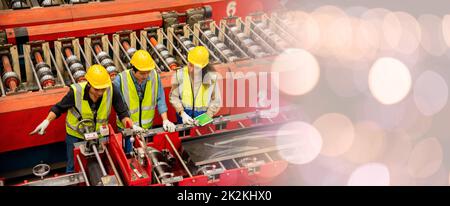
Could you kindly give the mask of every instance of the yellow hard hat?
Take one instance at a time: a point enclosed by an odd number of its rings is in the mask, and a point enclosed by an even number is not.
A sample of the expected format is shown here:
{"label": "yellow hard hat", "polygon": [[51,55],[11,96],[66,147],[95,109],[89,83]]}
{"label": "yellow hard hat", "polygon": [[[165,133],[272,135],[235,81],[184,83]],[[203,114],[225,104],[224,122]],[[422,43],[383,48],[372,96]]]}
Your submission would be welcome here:
{"label": "yellow hard hat", "polygon": [[85,76],[86,80],[88,81],[90,85],[96,89],[104,89],[111,86],[111,80],[109,75],[107,71],[103,66],[96,64],[89,67]]}
{"label": "yellow hard hat", "polygon": [[150,54],[147,51],[143,50],[137,50],[133,55],[130,62],[132,65],[140,71],[149,71],[153,69],[155,69],[156,66],[154,61]]}
{"label": "yellow hard hat", "polygon": [[196,66],[203,68],[209,63],[209,53],[207,49],[203,46],[198,46],[188,52],[188,61]]}

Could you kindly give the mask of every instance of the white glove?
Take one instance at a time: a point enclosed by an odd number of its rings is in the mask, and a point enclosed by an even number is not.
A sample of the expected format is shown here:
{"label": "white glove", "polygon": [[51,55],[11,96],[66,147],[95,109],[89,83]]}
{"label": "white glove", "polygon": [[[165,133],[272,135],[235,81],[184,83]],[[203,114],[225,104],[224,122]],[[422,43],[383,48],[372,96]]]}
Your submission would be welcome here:
{"label": "white glove", "polygon": [[168,120],[164,120],[163,123],[163,129],[166,131],[170,132],[174,132],[176,128],[175,124]]}
{"label": "white glove", "polygon": [[193,125],[194,124],[194,120],[187,114],[183,111],[181,115],[182,120],[183,124],[189,125]]}
{"label": "white glove", "polygon": [[133,130],[136,132],[144,132],[144,129],[142,127],[135,125],[133,125]]}
{"label": "white glove", "polygon": [[35,130],[30,133],[30,135],[32,135],[38,133],[39,135],[43,135],[45,132],[45,130],[48,126],[50,122],[48,122],[50,121],[46,119],[40,123],[35,129]]}

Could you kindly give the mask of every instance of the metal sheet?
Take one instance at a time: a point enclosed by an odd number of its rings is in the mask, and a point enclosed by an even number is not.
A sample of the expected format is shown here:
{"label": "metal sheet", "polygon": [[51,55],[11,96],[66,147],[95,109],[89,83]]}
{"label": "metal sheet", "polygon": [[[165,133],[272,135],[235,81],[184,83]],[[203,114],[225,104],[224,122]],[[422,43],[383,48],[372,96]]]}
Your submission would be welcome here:
{"label": "metal sheet", "polygon": [[182,143],[184,151],[189,155],[191,161],[193,161],[197,166],[219,161],[265,153],[282,149],[286,149],[296,146],[288,145],[277,145],[276,140],[276,136],[280,125],[276,125],[268,127],[255,129],[245,129],[238,132],[234,132],[223,134],[218,134],[214,136],[210,136],[209,138],[200,138],[189,141],[185,141]]}

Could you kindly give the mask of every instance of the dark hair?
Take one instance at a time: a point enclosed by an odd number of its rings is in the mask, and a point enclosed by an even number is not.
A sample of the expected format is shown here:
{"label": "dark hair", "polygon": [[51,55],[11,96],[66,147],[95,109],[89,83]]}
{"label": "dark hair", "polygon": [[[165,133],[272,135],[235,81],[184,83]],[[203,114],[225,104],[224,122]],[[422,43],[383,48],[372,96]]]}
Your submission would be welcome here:
{"label": "dark hair", "polygon": [[206,65],[202,70],[202,79],[203,79],[205,75],[209,72],[211,72],[215,71],[214,67],[210,64]]}

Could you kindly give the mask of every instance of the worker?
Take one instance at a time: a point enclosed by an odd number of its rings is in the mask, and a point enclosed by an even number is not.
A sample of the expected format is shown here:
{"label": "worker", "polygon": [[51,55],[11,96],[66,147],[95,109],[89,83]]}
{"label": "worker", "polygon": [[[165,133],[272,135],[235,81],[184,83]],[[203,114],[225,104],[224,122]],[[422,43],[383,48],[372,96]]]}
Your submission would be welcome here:
{"label": "worker", "polygon": [[118,90],[113,88],[110,77],[106,69],[100,65],[92,65],[87,71],[85,77],[87,82],[78,83],[70,85],[70,90],[62,99],[62,100],[52,107],[46,119],[36,127],[36,129],[29,134],[32,135],[37,133],[43,135],[50,122],[56,119],[62,114],[68,111],[66,118],[66,136],[67,162],[66,173],[72,173],[74,170],[74,160],[73,155],[74,143],[79,142],[84,140],[84,135],[79,133],[76,128],[77,123],[83,119],[91,119],[96,123],[95,127],[97,132],[103,129],[107,128],[108,121],[110,114],[111,106],[113,106],[121,121],[130,127],[133,124],[127,108]]}
{"label": "worker", "polygon": [[217,113],[221,105],[221,101],[218,84],[217,83],[217,73],[213,71],[213,70],[209,64],[209,52],[204,46],[197,46],[188,53],[188,65],[181,69],[177,70],[172,79],[172,86],[170,96],[170,101],[177,113],[178,122],[188,125],[196,124],[193,118],[205,113],[212,118]]}
{"label": "worker", "polygon": [[[133,128],[137,131],[143,131],[152,128],[155,114],[155,108],[157,107],[163,121],[163,130],[170,132],[174,132],[176,128],[175,124],[168,120],[167,113],[167,106],[165,100],[165,96],[161,80],[155,68],[156,66],[154,61],[149,53],[144,50],[138,50],[133,55],[130,61],[132,68],[122,72],[114,79],[114,84],[118,86],[131,115],[131,118],[134,123]],[[129,154],[132,148],[131,145],[130,138],[125,138],[125,153]],[[117,121],[117,125],[121,130],[125,126],[119,121]]]}

